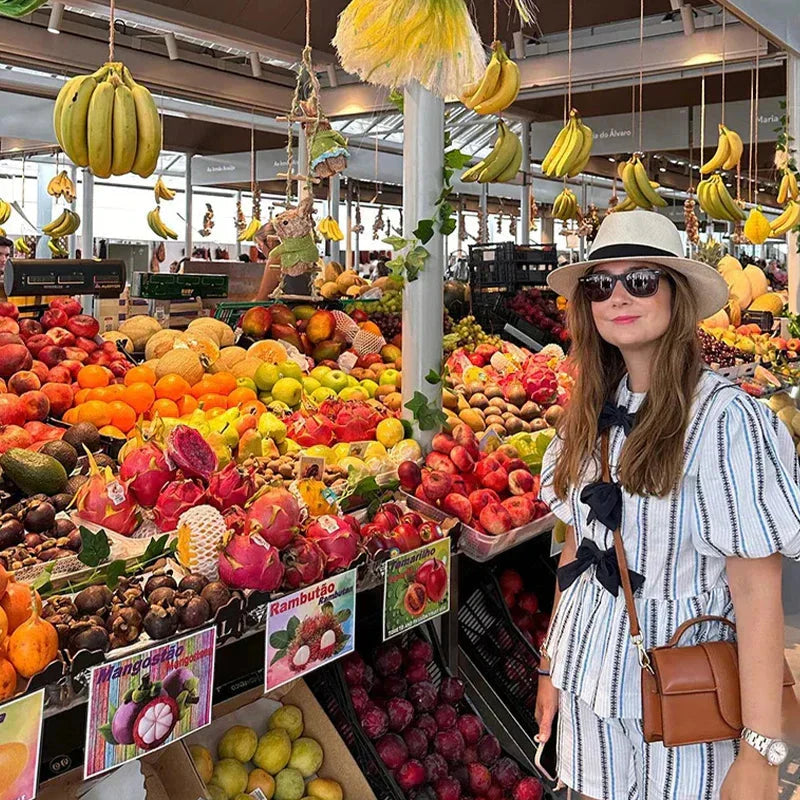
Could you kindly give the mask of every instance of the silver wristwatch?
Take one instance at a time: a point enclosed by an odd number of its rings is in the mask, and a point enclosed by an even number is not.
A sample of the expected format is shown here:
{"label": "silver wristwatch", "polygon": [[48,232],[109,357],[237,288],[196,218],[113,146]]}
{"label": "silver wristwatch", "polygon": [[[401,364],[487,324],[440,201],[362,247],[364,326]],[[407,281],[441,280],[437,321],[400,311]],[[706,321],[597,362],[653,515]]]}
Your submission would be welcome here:
{"label": "silver wristwatch", "polygon": [[770,739],[746,727],[742,729],[741,739],[744,741],[764,757],[770,765],[777,767],[781,765],[787,757],[788,753],[788,747],[786,742],[780,739]]}

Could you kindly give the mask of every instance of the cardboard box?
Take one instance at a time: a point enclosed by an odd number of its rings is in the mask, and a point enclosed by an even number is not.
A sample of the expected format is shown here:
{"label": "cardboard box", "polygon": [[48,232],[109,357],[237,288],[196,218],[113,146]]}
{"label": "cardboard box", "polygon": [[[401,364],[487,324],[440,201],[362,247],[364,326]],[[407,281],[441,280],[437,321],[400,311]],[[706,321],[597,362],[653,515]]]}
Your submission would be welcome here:
{"label": "cardboard box", "polygon": [[305,682],[300,679],[279,689],[267,696],[262,696],[257,693],[248,693],[240,698],[235,698],[217,709],[222,712],[211,725],[183,740],[189,745],[199,744],[207,748],[215,759],[219,741],[227,730],[234,725],[244,725],[252,728],[260,735],[266,732],[268,717],[282,704],[298,706],[303,711],[304,725],[304,735],[317,740],[324,750],[324,761],[318,776],[337,781],[342,787],[345,800],[376,800],[375,795],[343,740]]}

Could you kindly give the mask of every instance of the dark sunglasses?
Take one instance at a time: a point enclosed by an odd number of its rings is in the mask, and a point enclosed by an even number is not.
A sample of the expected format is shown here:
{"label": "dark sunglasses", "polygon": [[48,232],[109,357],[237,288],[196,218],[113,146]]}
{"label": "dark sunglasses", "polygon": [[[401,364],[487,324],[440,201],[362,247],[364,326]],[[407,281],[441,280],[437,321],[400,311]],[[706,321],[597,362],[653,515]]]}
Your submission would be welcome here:
{"label": "dark sunglasses", "polygon": [[603,272],[594,273],[580,277],[579,282],[586,297],[592,302],[603,302],[610,298],[618,281],[622,282],[625,289],[630,295],[639,298],[651,297],[658,291],[660,279],[664,274],[663,270],[656,268],[635,268],[623,274],[611,274]]}

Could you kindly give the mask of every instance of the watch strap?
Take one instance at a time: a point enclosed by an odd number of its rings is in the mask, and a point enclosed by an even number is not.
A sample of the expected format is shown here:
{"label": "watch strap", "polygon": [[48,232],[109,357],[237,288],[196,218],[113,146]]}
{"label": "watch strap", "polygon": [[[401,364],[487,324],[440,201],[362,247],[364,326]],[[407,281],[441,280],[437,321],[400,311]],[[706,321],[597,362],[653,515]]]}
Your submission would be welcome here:
{"label": "watch strap", "polygon": [[741,738],[763,756],[766,758],[769,745],[773,740],[756,732],[746,727],[742,731]]}

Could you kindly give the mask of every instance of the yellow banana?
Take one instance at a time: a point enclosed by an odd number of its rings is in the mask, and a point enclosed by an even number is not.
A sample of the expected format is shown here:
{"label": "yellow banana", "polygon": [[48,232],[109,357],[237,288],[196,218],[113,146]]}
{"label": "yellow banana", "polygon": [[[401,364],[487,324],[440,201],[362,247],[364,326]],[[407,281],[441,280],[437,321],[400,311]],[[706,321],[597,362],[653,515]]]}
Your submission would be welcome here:
{"label": "yellow banana", "polygon": [[780,236],[795,227],[800,221],[800,203],[790,199],[782,214],[771,223],[770,234],[773,236]]}
{"label": "yellow banana", "polygon": [[131,171],[143,178],[149,177],[155,170],[161,150],[162,142],[161,126],[157,107],[149,91],[144,87],[136,83],[128,69],[123,67],[123,74],[125,83],[131,90],[135,104],[137,125],[137,145],[136,154]]}
{"label": "yellow banana", "polygon": [[465,93],[461,99],[463,104],[469,109],[473,109],[496,92],[499,84],[502,70],[502,64],[499,54],[499,49],[503,46],[498,42],[493,43],[493,52],[482,78],[477,88],[468,96],[466,90],[472,87],[465,87]]}
{"label": "yellow banana", "polygon": [[715,175],[712,180],[715,192],[723,209],[728,213],[730,221],[742,220],[746,220],[746,214],[735,202],[724,183],[721,176]]}
{"label": "yellow banana", "polygon": [[581,122],[578,123],[583,135],[583,143],[582,148],[577,157],[574,163],[568,171],[567,174],[570,178],[574,177],[581,173],[586,166],[591,156],[591,151],[593,143],[593,130]]}
{"label": "yellow banana", "polygon": [[42,227],[42,232],[49,235],[52,231],[56,229],[62,225],[67,217],[67,211],[66,209],[62,211],[60,216],[46,225]]}
{"label": "yellow banana", "polygon": [[83,167],[89,166],[88,123],[88,113],[92,96],[97,87],[97,80],[92,76],[82,76],[75,86],[74,91],[64,107],[61,117],[61,132],[64,150],[67,155],[76,166]]}
{"label": "yellow banana", "polygon": [[511,131],[509,136],[513,137],[515,150],[511,160],[505,170],[496,177],[495,182],[500,183],[504,183],[512,181],[516,176],[519,171],[523,158],[523,149],[521,139]]}
{"label": "yellow banana", "polygon": [[244,230],[238,235],[237,240],[242,242],[247,241],[252,241],[255,235],[261,227],[261,223],[260,220],[253,218]]}
{"label": "yellow banana", "polygon": [[567,174],[569,165],[573,163],[583,148],[583,133],[574,116],[569,122],[570,134],[554,167],[556,177],[562,177]]}
{"label": "yellow banana", "polygon": [[154,188],[155,197],[157,202],[161,200],[172,201],[175,197],[176,193],[167,187],[163,180],[163,177],[159,177]]}
{"label": "yellow banana", "polygon": [[721,126],[728,141],[730,153],[723,165],[723,169],[735,169],[739,164],[743,151],[743,143],[741,138],[738,133],[724,126]]}
{"label": "yellow banana", "polygon": [[11,215],[12,209],[10,205],[5,201],[0,199],[0,225],[5,224]]}
{"label": "yellow banana", "polygon": [[719,124],[719,135],[717,149],[711,159],[701,166],[700,173],[704,175],[709,174],[724,167],[731,156],[731,143],[727,135],[724,126]]}
{"label": "yellow banana", "polygon": [[123,84],[116,86],[114,94],[112,131],[113,155],[110,172],[114,175],[122,175],[130,172],[136,155],[138,138],[137,131],[137,120],[135,103],[130,88]]}
{"label": "yellow banana", "polygon": [[47,188],[47,193],[51,196],[58,197],[61,193],[61,178],[64,173],[62,172],[53,177],[49,182]]}
{"label": "yellow banana", "polygon": [[798,181],[795,172],[790,169],[787,170],[788,180],[788,193],[789,199],[796,200],[800,199],[800,189],[798,186]]}
{"label": "yellow banana", "polygon": [[519,69],[516,63],[507,57],[503,51],[503,57],[500,77],[497,89],[490,97],[474,107],[476,113],[482,115],[499,113],[508,108],[518,97],[520,85],[520,76]]}
{"label": "yellow banana", "polygon": [[542,172],[550,177],[556,174],[553,170],[554,163],[558,158],[565,143],[572,131],[568,123],[559,132],[544,159],[542,163]]}
{"label": "yellow banana", "polygon": [[112,130],[115,87],[111,80],[103,81],[95,90],[90,101],[88,116],[88,140],[89,166],[96,177],[107,178],[111,176],[112,156]]}
{"label": "yellow banana", "polygon": [[58,238],[62,236],[67,236],[73,234],[78,228],[80,224],[80,217],[74,212],[66,209],[63,221],[55,227],[51,228],[47,231],[48,235],[53,238]]}
{"label": "yellow banana", "polygon": [[785,204],[789,198],[789,175],[788,171],[785,171],[781,179],[777,196],[777,203],[781,205]]}
{"label": "yellow banana", "polygon": [[618,202],[619,203],[610,210],[613,212],[622,212],[632,210],[636,208],[636,204],[632,200],[626,196],[622,201]]}
{"label": "yellow banana", "polygon": [[74,90],[81,77],[81,75],[67,80],[58,95],[54,106],[53,121],[54,130],[59,144],[63,151],[65,147],[61,131],[61,121],[64,109]]}
{"label": "yellow banana", "polygon": [[577,217],[577,199],[573,192],[566,187],[557,197],[554,202],[553,211],[553,217],[565,221]]}
{"label": "yellow banana", "polygon": [[330,216],[327,216],[321,220],[317,228],[321,235],[330,240],[335,241],[342,241],[344,237],[337,221]]}
{"label": "yellow banana", "polygon": [[667,202],[655,190],[652,186],[648,176],[640,159],[637,158],[634,163],[634,176],[641,193],[652,206],[663,207],[667,207]]}
{"label": "yellow banana", "polygon": [[629,160],[625,165],[623,172],[623,184],[629,198],[639,207],[648,210],[652,209],[652,204],[646,196],[642,193],[635,175],[635,166],[633,160]]}
{"label": "yellow banana", "polygon": [[493,159],[487,165],[481,173],[478,179],[480,183],[488,183],[496,181],[499,176],[506,171],[511,164],[515,156],[517,147],[519,143],[519,139],[503,122],[504,132],[504,136],[500,147],[497,151]]}
{"label": "yellow banana", "polygon": [[504,122],[500,121],[498,125],[498,134],[492,149],[488,155],[482,160],[472,167],[468,169],[462,174],[461,179],[464,182],[474,182],[478,180],[481,174],[495,159],[502,146],[508,129]]}

